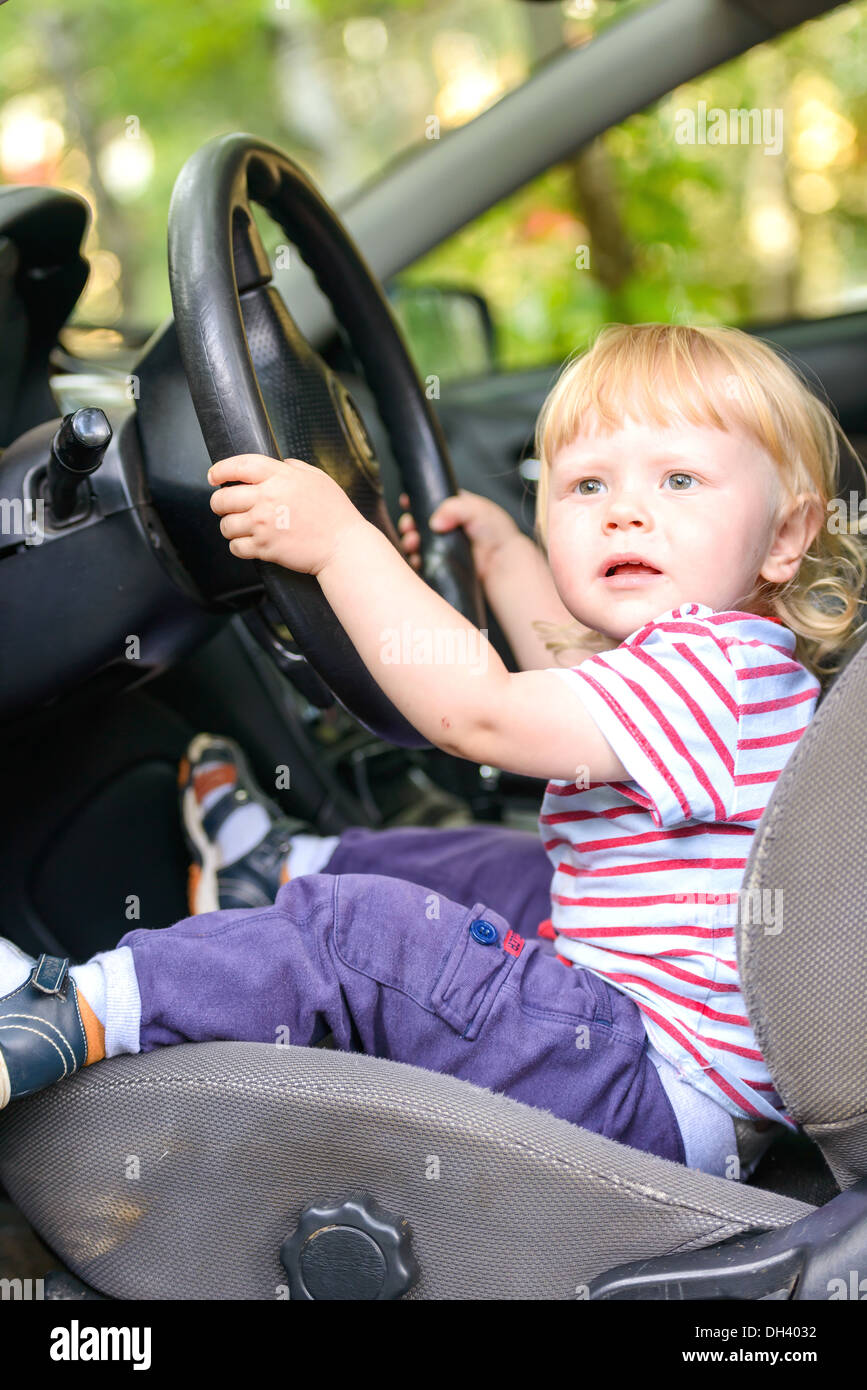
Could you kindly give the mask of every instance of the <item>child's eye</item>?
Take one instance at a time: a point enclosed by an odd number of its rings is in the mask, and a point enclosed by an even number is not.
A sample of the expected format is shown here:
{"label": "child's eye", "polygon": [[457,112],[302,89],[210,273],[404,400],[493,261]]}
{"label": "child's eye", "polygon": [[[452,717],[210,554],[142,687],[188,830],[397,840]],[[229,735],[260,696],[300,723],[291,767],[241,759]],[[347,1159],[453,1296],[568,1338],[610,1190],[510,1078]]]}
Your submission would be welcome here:
{"label": "child's eye", "polygon": [[[579,491],[580,495],[591,496],[599,495],[598,489],[590,492],[584,490],[584,484],[596,485],[597,489],[604,486],[599,479],[591,478],[578,480],[576,487]],[[685,480],[698,481],[696,477],[687,473],[680,472],[669,475],[669,479]],[[671,490],[682,491],[695,490],[689,486],[678,486]]]}

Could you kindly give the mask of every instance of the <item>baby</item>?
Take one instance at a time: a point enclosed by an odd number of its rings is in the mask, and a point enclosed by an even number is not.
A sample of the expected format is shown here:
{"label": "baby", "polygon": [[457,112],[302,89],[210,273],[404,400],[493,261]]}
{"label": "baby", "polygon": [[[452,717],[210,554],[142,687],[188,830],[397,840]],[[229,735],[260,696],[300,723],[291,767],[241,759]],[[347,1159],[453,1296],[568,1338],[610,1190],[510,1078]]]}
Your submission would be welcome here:
{"label": "baby", "polygon": [[[743,905],[739,891],[752,840],[778,777],[815,711],[822,684],[854,646],[867,564],[860,539],[825,523],[845,437],[830,412],[771,348],[733,328],[609,324],[586,352],[567,361],[538,418],[536,535],[545,552],[523,535],[501,548],[496,602],[543,605],[551,621],[524,627],[517,674],[508,671],[490,646],[478,662],[478,631],[434,592],[326,473],[307,462],[243,455],[214,464],[212,507],[233,553],[313,574],[364,662],[388,697],[430,742],[455,756],[548,781],[539,824],[553,876],[541,940],[520,935],[518,910],[497,911],[470,876],[460,899],[427,888],[410,873],[315,871],[280,861],[289,844],[267,844],[274,903],[236,855],[232,897],[220,892],[218,838],[228,824],[220,793],[239,778],[231,756],[185,771],[199,850],[197,914],[162,930],[135,929],[81,966],[45,954],[36,961],[0,940],[0,1108],[107,1056],[188,1041],[227,1039],[312,1045],[332,1031],[337,1046],[453,1074],[641,1150],[715,1174],[744,1179],[758,1160],[749,1132],[793,1127],[757,1046],[740,989],[734,929],[745,906],[768,932],[783,928],[777,902]],[[438,509],[443,525],[464,522],[478,565],[493,552],[488,513],[463,492]],[[422,643],[396,661],[384,641],[407,623]],[[543,664],[569,650],[578,658],[571,666]],[[481,574],[491,599],[494,572]]]}

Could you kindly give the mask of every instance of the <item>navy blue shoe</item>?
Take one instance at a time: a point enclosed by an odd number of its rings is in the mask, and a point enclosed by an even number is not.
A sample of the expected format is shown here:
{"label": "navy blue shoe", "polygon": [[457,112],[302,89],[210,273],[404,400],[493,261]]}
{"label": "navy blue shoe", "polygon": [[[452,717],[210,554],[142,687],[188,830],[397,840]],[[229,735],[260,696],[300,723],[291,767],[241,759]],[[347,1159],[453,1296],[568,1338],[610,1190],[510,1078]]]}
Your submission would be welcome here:
{"label": "navy blue shoe", "polygon": [[[316,834],[309,822],[285,816],[279,806],[261,791],[239,745],[229,738],[203,733],[193,738],[180,765],[178,779],[182,821],[191,860],[188,883],[188,903],[191,916],[220,909],[264,907],[272,905],[281,885],[288,880],[287,858],[293,834]],[[271,824],[259,843],[240,859],[224,866],[216,837],[222,825],[241,805],[253,803],[262,806]],[[227,789],[206,812],[201,805],[210,793],[221,787]]]}
{"label": "navy blue shoe", "polygon": [[[52,957],[43,953],[36,962],[26,981],[0,998],[0,1110],[11,1101],[31,1094],[71,1075],[87,1063],[88,1044],[79,1006],[77,986],[68,972],[69,958]],[[3,940],[2,944],[18,951],[12,944]]]}

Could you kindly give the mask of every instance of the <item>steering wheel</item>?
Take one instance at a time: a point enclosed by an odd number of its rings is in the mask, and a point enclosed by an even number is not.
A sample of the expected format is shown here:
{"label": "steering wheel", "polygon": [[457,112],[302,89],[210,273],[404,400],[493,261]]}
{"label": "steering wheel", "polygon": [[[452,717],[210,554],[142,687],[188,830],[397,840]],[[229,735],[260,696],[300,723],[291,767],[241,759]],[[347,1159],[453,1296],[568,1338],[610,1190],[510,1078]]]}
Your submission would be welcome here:
{"label": "steering wheel", "polygon": [[[285,232],[325,293],[362,369],[383,420],[421,538],[422,578],[477,628],[484,622],[484,604],[468,541],[460,528],[439,536],[426,526],[430,512],[458,489],[443,431],[430,405],[381,286],[347,232],[304,170],[278,148],[242,132],[209,140],[185,163],[174,186],[168,218],[168,267],[178,347],[202,433],[211,461],[249,451],[277,458],[296,457],[322,468],[342,486],[357,508],[399,548],[399,540],[385,504],[378,462],[359,411],[341,382],[301,333],[272,282],[272,270],[251,212],[251,202],[259,204]],[[365,666],[314,576],[255,560],[267,596],[279,612],[299,650],[341,705],[373,734],[403,747],[430,746],[394,705]],[[207,519],[224,544],[216,516]]]}

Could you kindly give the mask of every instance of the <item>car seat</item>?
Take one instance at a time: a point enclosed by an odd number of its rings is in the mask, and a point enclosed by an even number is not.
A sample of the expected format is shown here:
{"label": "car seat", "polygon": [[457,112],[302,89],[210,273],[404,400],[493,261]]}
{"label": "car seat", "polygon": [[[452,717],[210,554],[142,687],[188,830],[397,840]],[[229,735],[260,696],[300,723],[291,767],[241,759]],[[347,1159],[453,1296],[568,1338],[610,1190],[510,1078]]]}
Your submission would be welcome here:
{"label": "car seat", "polygon": [[[736,942],[747,1009],[779,1094],[801,1129],[796,1137],[782,1132],[748,1183],[716,1177],[623,1145],[470,1082],[393,1061],[330,1049],[227,1042],[182,1045],[107,1060],[0,1113],[0,1180],[51,1251],[92,1291],[118,1298],[196,1299],[351,1298],[467,1299],[684,1298],[826,1298],[831,1281],[867,1264],[867,939],[859,937],[860,912],[867,910],[863,871],[867,841],[860,774],[867,765],[867,729],[855,716],[867,703],[867,650],[861,646],[832,681],[776,785],[750,848],[743,893],[781,890],[782,928],[769,932],[759,919],[736,924]],[[739,1153],[748,1158],[750,1126],[737,1122]]]}

